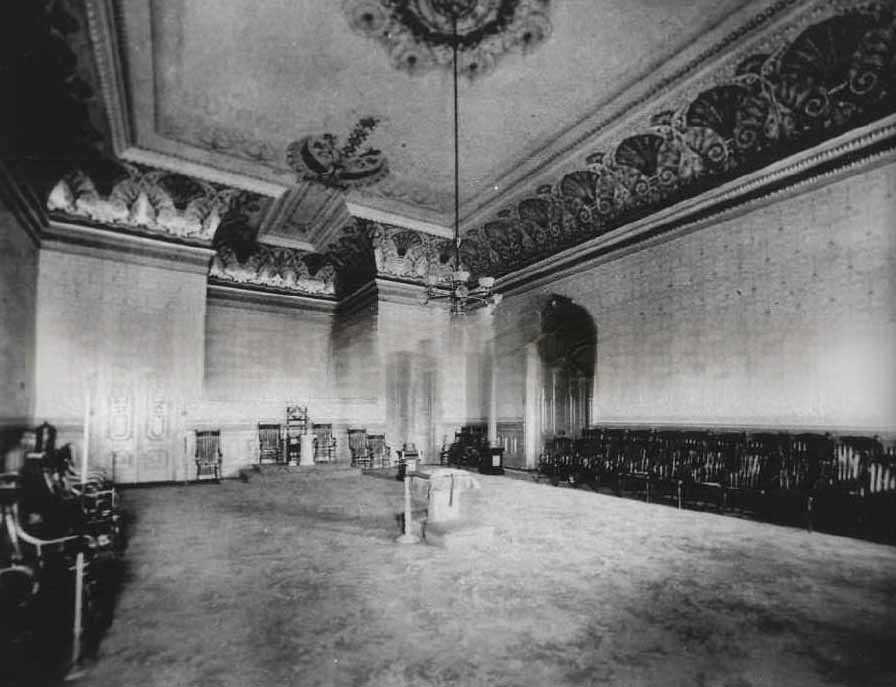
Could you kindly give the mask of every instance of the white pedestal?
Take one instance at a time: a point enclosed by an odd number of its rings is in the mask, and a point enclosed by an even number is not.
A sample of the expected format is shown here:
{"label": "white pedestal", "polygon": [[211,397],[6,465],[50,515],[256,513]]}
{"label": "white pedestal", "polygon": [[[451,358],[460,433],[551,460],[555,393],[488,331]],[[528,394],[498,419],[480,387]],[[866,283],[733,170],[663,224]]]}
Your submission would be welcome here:
{"label": "white pedestal", "polygon": [[310,434],[305,434],[301,436],[300,450],[301,448],[299,466],[305,466],[314,465],[314,455],[313,436]]}

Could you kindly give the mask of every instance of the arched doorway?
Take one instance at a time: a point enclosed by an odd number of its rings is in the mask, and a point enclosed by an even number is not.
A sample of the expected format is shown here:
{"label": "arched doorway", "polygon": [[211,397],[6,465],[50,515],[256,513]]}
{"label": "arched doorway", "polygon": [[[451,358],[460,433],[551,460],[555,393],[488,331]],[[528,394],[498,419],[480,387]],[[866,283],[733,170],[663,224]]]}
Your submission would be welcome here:
{"label": "arched doorway", "polygon": [[592,422],[592,407],[597,351],[597,327],[588,311],[565,296],[552,294],[540,312],[540,334],[533,343],[529,363],[537,368],[530,371],[531,389],[527,403],[527,420],[534,425],[530,434],[531,449],[540,453],[543,446],[557,436],[576,437]]}

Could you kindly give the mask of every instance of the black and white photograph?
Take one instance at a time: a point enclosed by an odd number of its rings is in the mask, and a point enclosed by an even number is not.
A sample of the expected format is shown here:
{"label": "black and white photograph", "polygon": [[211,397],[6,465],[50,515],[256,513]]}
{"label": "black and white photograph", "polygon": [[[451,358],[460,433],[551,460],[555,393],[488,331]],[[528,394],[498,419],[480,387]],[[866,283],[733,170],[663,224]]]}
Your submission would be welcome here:
{"label": "black and white photograph", "polygon": [[0,687],[891,687],[896,684],[896,0],[5,0],[0,21]]}

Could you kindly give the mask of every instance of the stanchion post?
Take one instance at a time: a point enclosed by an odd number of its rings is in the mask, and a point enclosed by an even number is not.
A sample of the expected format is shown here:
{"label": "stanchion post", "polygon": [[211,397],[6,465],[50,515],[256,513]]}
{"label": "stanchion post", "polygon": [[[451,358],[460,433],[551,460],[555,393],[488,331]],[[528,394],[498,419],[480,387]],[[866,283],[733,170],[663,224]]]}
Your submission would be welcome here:
{"label": "stanchion post", "polygon": [[404,487],[404,523],[403,534],[396,539],[396,543],[407,544],[415,544],[420,542],[420,538],[412,532],[412,515],[410,485],[411,475],[405,472],[405,477],[403,481]]}
{"label": "stanchion post", "polygon": [[83,600],[84,578],[84,552],[79,552],[76,557],[75,574],[74,617],[73,624],[72,651],[71,668],[65,677],[66,681],[74,680],[84,675],[80,665],[81,655],[81,641],[83,622]]}

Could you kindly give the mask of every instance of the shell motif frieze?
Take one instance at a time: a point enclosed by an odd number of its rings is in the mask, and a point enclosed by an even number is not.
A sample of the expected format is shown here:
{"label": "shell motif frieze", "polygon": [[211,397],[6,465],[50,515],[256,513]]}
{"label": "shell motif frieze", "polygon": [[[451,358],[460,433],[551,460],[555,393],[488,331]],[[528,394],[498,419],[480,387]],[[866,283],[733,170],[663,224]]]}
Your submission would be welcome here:
{"label": "shell motif frieze", "polygon": [[758,169],[896,111],[896,25],[893,2],[887,2],[841,12],[812,25],[771,53],[752,55],[742,60],[729,81],[705,89],[678,109],[656,110],[642,130],[632,131],[610,149],[588,153],[582,166],[561,176],[555,183],[541,185],[532,195],[501,212],[497,218],[465,234],[461,247],[462,262],[475,273],[499,275],[508,273]]}
{"label": "shell motif frieze", "polygon": [[451,240],[417,231],[380,223],[374,223],[371,228],[374,257],[378,275],[423,283],[448,284],[453,268],[452,258],[453,252]]}
{"label": "shell motif frieze", "polygon": [[326,257],[336,268],[339,279],[339,293],[346,294],[363,285],[375,277],[380,277],[421,284],[449,285],[453,264],[453,240],[410,229],[389,224],[356,219],[343,229],[339,239],[328,247]]}
{"label": "shell motif frieze", "polygon": [[333,297],[335,293],[335,282],[336,274],[334,265],[324,256],[295,249],[257,244],[243,260],[230,245],[223,244],[218,246],[210,268],[209,276],[212,281],[256,287],[270,291],[321,297]]}
{"label": "shell motif frieze", "polygon": [[114,163],[95,167],[90,173],[82,169],[73,170],[57,182],[49,194],[46,205],[50,214],[89,220],[100,224],[179,239],[208,242],[212,240],[224,216],[243,192],[231,188],[215,185],[182,175],[161,170],[141,168],[133,165]]}

